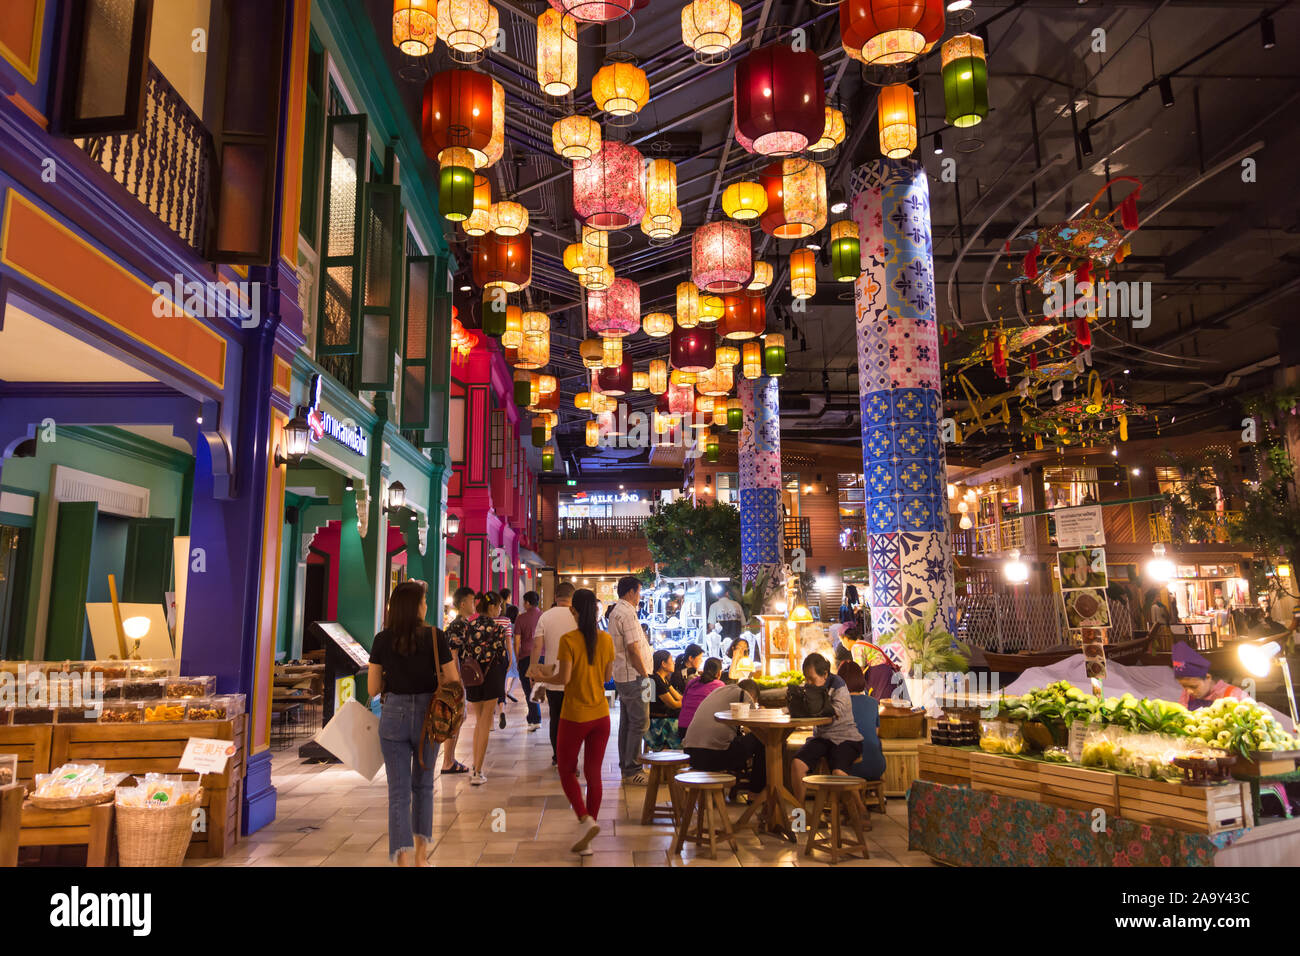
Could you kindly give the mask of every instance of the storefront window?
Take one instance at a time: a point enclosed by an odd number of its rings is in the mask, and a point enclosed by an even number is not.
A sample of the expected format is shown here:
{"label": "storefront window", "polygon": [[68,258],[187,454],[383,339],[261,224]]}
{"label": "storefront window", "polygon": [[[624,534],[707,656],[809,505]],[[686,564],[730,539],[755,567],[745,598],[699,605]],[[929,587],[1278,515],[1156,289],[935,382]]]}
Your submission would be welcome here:
{"label": "storefront window", "polygon": [[859,550],[866,547],[865,484],[863,473],[842,473],[837,476],[838,494],[839,532],[840,548],[846,550]]}
{"label": "storefront window", "polygon": [[493,410],[491,414],[490,447],[491,460],[490,465],[493,470],[505,468],[505,410]]}
{"label": "storefront window", "polygon": [[1047,508],[1072,507],[1095,503],[1099,500],[1096,468],[1070,467],[1045,468],[1043,473],[1045,498]]}

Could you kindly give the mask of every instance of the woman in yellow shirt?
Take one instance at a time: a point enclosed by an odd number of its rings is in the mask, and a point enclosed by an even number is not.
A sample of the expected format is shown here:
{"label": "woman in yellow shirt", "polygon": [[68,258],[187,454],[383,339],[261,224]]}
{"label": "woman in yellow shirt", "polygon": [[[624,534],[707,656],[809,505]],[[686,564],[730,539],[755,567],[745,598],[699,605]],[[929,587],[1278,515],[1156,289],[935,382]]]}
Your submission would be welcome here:
{"label": "woman in yellow shirt", "polygon": [[[593,591],[581,588],[573,596],[572,607],[578,619],[578,628],[562,636],[556,662],[549,673],[541,677],[542,683],[563,685],[564,693],[557,738],[558,768],[563,789],[578,819],[571,851],[584,855],[590,854],[589,845],[601,829],[596,822],[602,797],[601,768],[610,732],[609,709],[604,687],[612,676],[615,653],[612,638],[597,626],[597,600]],[[577,761],[580,748],[584,751],[584,774],[587,784],[585,802],[577,774]]]}

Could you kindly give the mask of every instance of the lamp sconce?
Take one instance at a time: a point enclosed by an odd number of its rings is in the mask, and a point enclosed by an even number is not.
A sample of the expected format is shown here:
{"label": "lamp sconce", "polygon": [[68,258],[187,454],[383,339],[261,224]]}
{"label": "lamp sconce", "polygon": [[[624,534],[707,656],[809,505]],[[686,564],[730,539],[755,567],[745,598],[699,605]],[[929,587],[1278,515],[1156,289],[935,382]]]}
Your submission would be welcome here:
{"label": "lamp sconce", "polygon": [[281,440],[277,445],[274,457],[275,465],[297,464],[306,456],[309,446],[310,426],[300,411],[282,427]]}
{"label": "lamp sconce", "polygon": [[388,486],[387,497],[387,504],[384,509],[386,512],[399,510],[405,506],[406,500],[406,489],[403,483],[399,481],[395,481]]}
{"label": "lamp sconce", "polygon": [[444,536],[448,538],[452,538],[458,535],[460,530],[460,516],[451,512],[447,512],[444,524]]}

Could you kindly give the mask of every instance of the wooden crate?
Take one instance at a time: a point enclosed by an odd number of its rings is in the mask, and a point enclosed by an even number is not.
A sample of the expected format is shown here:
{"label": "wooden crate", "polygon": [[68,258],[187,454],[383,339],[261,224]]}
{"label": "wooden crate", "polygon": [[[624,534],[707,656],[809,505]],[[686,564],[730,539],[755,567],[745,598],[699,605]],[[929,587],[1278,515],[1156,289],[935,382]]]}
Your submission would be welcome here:
{"label": "wooden crate", "polygon": [[1300,755],[1293,751],[1285,752],[1255,752],[1253,760],[1242,760],[1239,755],[1237,762],[1231,767],[1234,776],[1244,778],[1258,778],[1293,773],[1297,767],[1297,759]]}
{"label": "wooden crate", "polygon": [[1190,832],[1212,835],[1228,830],[1253,826],[1253,811],[1249,785],[1242,783],[1230,783],[1208,786],[1202,786],[1118,775],[1119,816],[1141,822],[1155,824]]}
{"label": "wooden crate", "polygon": [[969,751],[971,785],[975,789],[1027,800],[1039,800],[1041,795],[1039,773],[1042,762],[1013,757]]}
{"label": "wooden crate", "polygon": [[0,753],[12,753],[18,755],[18,781],[30,784],[36,774],[48,773],[51,768],[51,756],[53,724],[34,724],[15,726],[0,726]]}
{"label": "wooden crate", "polygon": [[36,808],[28,803],[23,803],[18,841],[19,847],[38,846],[87,846],[87,867],[104,867],[114,863],[114,805],[109,803],[75,809],[55,810]]}
{"label": "wooden crate", "polygon": [[1118,776],[1110,772],[1042,761],[1039,768],[1040,801],[1050,805],[1087,812],[1100,808],[1111,814],[1118,814],[1119,802],[1117,786]]}
{"label": "wooden crate", "polygon": [[925,743],[918,746],[918,775],[920,779],[943,784],[971,784],[970,751]]}

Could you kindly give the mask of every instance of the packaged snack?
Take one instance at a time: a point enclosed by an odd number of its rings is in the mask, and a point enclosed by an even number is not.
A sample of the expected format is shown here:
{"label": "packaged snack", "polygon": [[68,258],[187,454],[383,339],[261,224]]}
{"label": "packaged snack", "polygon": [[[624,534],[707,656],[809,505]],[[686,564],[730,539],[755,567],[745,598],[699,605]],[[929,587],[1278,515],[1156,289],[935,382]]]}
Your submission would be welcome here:
{"label": "packaged snack", "polygon": [[145,704],[145,722],[183,721],[185,717],[185,704],[181,702],[160,702]]}
{"label": "packaged snack", "polygon": [[179,699],[209,697],[215,692],[216,678],[211,676],[200,677],[175,677],[166,679],[165,686],[165,697],[170,700]]}
{"label": "packaged snack", "polygon": [[11,724],[16,725],[27,725],[49,723],[53,723],[53,712],[48,706],[30,706],[16,705],[10,710]]}
{"label": "packaged snack", "polygon": [[1115,726],[1090,727],[1085,738],[1080,761],[1082,766],[1113,770],[1120,769],[1117,751],[1119,747],[1118,740],[1121,731]]}
{"label": "packaged snack", "polygon": [[164,697],[166,680],[161,678],[153,679],[144,679],[130,678],[122,682],[122,699],[129,700],[159,700]]}
{"label": "packaged snack", "polygon": [[35,787],[31,797],[40,800],[63,800],[106,793],[112,790],[129,775],[124,773],[106,773],[103,767],[96,764],[83,764],[69,763],[61,766],[49,774],[38,774],[35,778]]}
{"label": "packaged snack", "polygon": [[220,701],[225,709],[225,719],[231,719],[245,713],[245,695],[241,694],[229,694],[227,695],[219,695],[212,698],[215,701]]}
{"label": "packaged snack", "polygon": [[999,754],[1004,752],[1005,748],[1004,736],[1007,727],[1003,721],[980,721],[981,732],[979,743],[980,749],[988,753]]}
{"label": "packaged snack", "polygon": [[143,706],[142,702],[119,701],[105,703],[101,712],[99,720],[100,723],[139,723],[144,721]]}
{"label": "packaged snack", "polygon": [[173,659],[152,659],[150,660],[140,660],[128,662],[130,670],[129,676],[145,679],[150,679],[174,677],[180,674],[179,660]]}
{"label": "packaged snack", "polygon": [[99,720],[102,705],[88,701],[81,705],[60,706],[53,709],[55,724],[72,724],[95,723]]}
{"label": "packaged snack", "polygon": [[120,680],[130,675],[129,665],[125,662],[111,660],[90,662],[87,669],[89,673],[102,675],[105,681],[111,681]]}
{"label": "packaged snack", "polygon": [[141,808],[146,807],[163,808],[180,805],[192,804],[197,802],[200,783],[196,780],[188,781],[177,775],[169,775],[150,773],[136,786],[120,788],[117,792],[116,801],[118,806]]}
{"label": "packaged snack", "polygon": [[201,721],[222,720],[226,719],[227,713],[226,703],[220,698],[195,698],[187,701],[185,716],[185,721]]}

